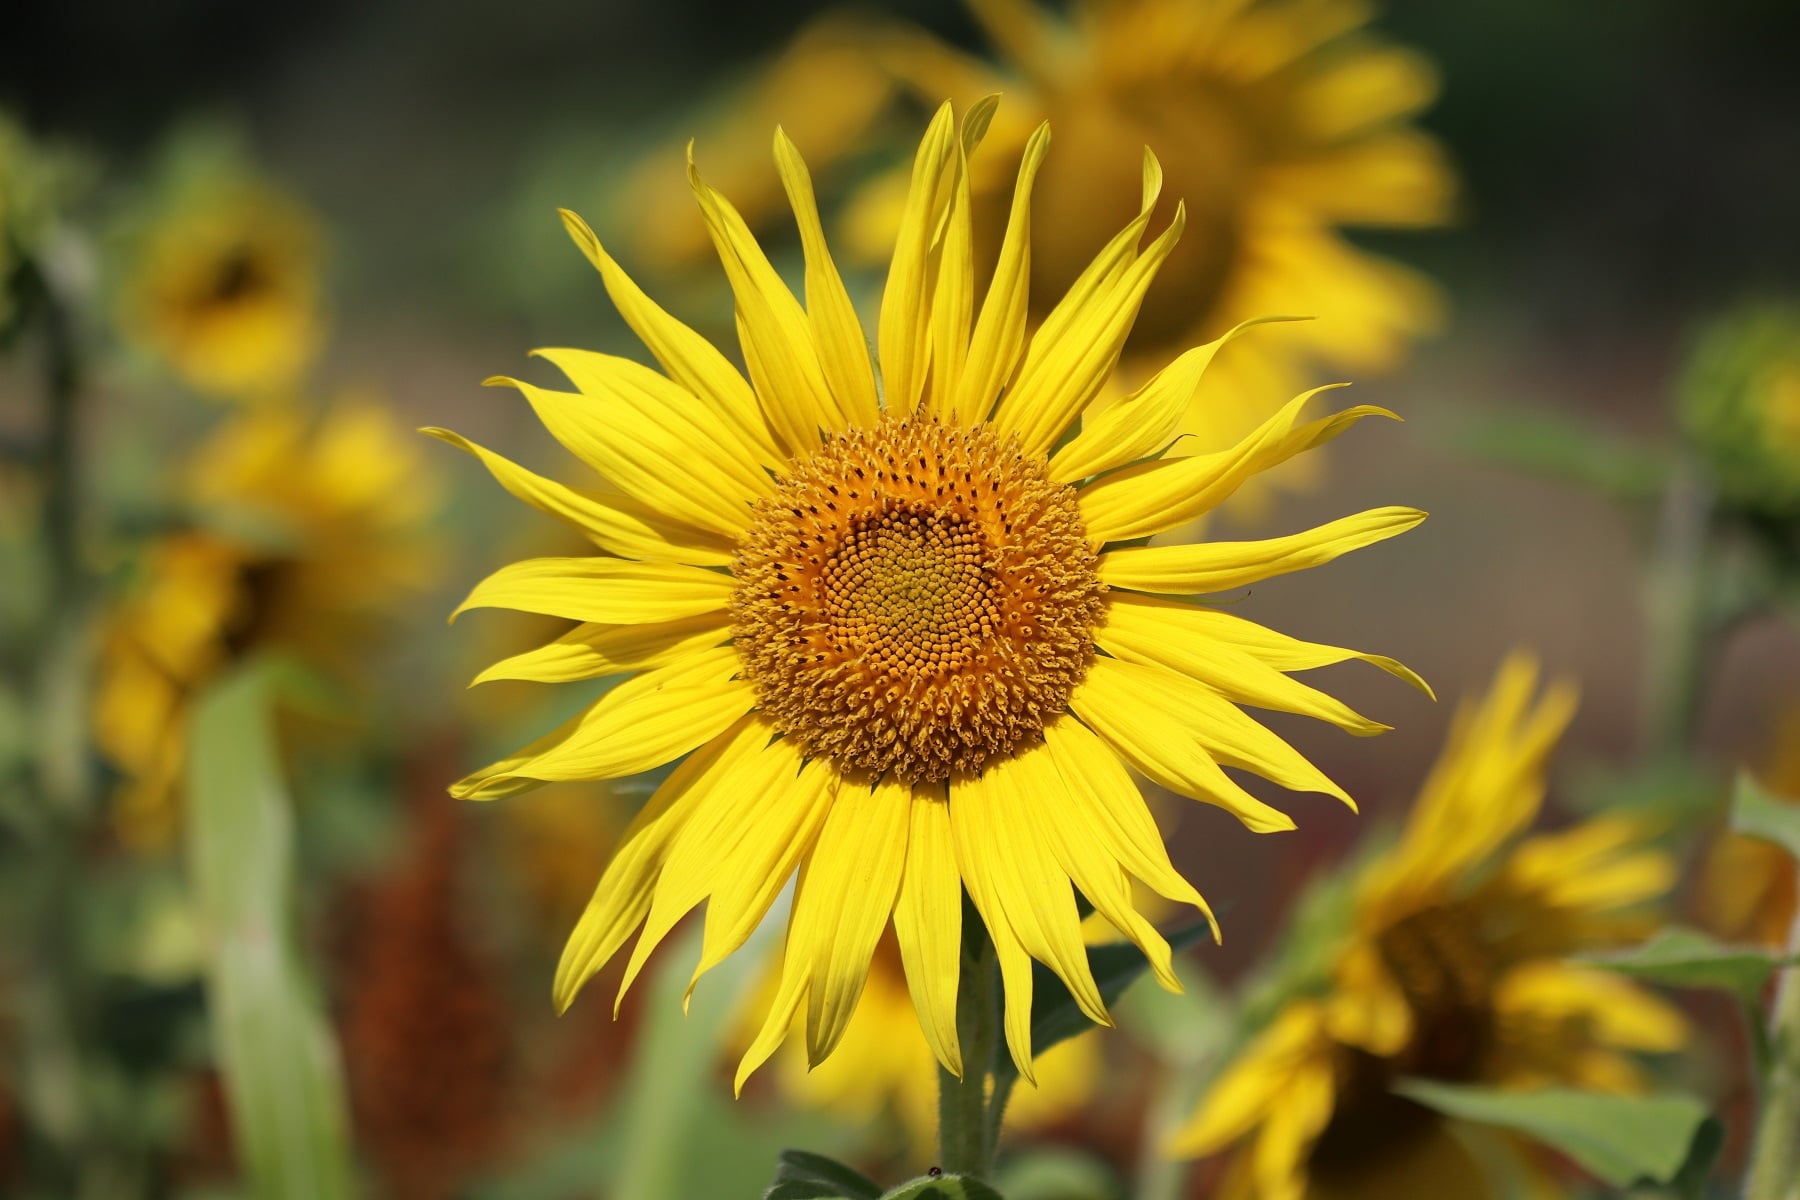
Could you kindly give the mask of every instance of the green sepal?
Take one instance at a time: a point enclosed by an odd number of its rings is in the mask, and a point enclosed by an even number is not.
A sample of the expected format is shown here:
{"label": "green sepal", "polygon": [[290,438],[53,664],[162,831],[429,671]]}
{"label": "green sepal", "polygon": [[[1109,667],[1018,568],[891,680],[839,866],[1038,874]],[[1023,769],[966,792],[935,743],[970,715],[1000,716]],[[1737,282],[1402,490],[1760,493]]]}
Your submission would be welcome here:
{"label": "green sepal", "polygon": [[1631,1097],[1557,1088],[1519,1092],[1464,1086],[1417,1078],[1397,1081],[1392,1090],[1448,1117],[1509,1129],[1565,1154],[1608,1185],[1620,1188],[1646,1183],[1665,1184],[1676,1178],[1687,1164],[1709,1118],[1707,1106],[1695,1097],[1678,1093]]}
{"label": "green sepal", "polygon": [[800,1149],[785,1149],[778,1156],[774,1180],[763,1196],[763,1200],[878,1200],[882,1192],[881,1186],[853,1168],[827,1156]]}

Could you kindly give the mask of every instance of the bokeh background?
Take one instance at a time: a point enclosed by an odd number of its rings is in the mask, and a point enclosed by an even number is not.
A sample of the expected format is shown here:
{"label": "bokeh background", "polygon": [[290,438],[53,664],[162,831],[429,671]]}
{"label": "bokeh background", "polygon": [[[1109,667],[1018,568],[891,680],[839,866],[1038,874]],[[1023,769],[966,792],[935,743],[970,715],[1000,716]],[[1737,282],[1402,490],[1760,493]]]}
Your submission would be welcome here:
{"label": "bokeh background", "polygon": [[[1780,1],[1454,4],[1391,0],[1375,27],[1437,63],[1442,93],[1420,123],[1444,142],[1463,182],[1456,218],[1447,228],[1357,239],[1435,277],[1449,298],[1449,323],[1396,372],[1357,382],[1354,398],[1398,410],[1406,425],[1358,432],[1333,446],[1324,479],[1258,513],[1226,515],[1227,536],[1268,536],[1380,504],[1415,504],[1433,515],[1419,531],[1306,576],[1257,585],[1240,611],[1299,636],[1398,656],[1434,684],[1438,706],[1362,669],[1333,668],[1332,687],[1355,707],[1397,727],[1379,740],[1354,740],[1298,720],[1270,722],[1364,803],[1360,817],[1317,795],[1292,799],[1299,831],[1252,840],[1216,810],[1166,809],[1175,860],[1221,910],[1227,938],[1200,956],[1222,987],[1264,958],[1305,881],[1332,869],[1367,827],[1398,821],[1442,738],[1454,699],[1482,685],[1509,648],[1535,648],[1550,673],[1579,680],[1584,701],[1562,753],[1554,812],[1581,813],[1646,769],[1644,563],[1656,508],[1621,503],[1545,466],[1537,417],[1576,424],[1619,453],[1655,453],[1673,440],[1672,382],[1699,322],[1742,298],[1800,288],[1800,7]],[[77,149],[108,221],[126,222],[175,144],[223,140],[318,215],[330,320],[316,390],[377,395],[408,425],[448,425],[529,465],[555,464],[559,453],[513,394],[479,387],[491,373],[522,373],[531,346],[627,344],[592,268],[567,244],[555,208],[589,213],[627,269],[638,269],[619,195],[643,158],[708,134],[731,95],[826,6],[809,2],[326,2],[289,5],[87,2],[15,6],[0,38],[0,107],[39,141]],[[565,553],[548,521],[506,502],[471,460],[418,438],[445,501],[416,536],[436,547],[431,573],[374,654],[353,750],[296,770],[302,939],[347,1060],[356,1136],[377,1195],[606,1196],[633,1126],[619,1106],[650,1033],[640,994],[614,1025],[600,986],[559,1022],[549,1011],[549,972],[571,916],[642,790],[565,787],[487,807],[451,803],[442,788],[574,704],[516,683],[460,691],[482,664],[556,630],[512,614],[476,613],[447,630],[443,618],[475,579],[522,553]],[[203,1042],[184,1021],[197,984],[160,979],[102,1003],[106,1031],[172,1070],[126,1156],[159,1195],[232,1194],[233,1149]],[[167,464],[215,412],[125,354],[108,354],[98,303],[85,342],[82,439],[94,521],[143,520]],[[1722,787],[1730,764],[1766,760],[1780,711],[1800,701],[1800,637],[1773,617],[1735,628],[1712,667],[1698,729],[1707,770],[1670,788]],[[722,1063],[706,1103],[710,1178],[672,1196],[753,1195],[767,1146],[792,1135],[877,1162],[921,1161],[875,1118],[811,1113],[758,1086],[728,1114]],[[1033,1134],[1130,1172],[1142,1105],[1126,1084]],[[26,346],[0,362],[0,436],[24,442],[40,431],[37,368]],[[951,0],[894,1],[877,9],[980,53],[978,26]],[[13,1107],[0,1143],[0,1194],[41,1154]],[[684,280],[667,293],[703,309],[720,297]],[[102,570],[127,556],[114,536],[95,540]],[[1722,1065],[1709,1072],[1728,1104],[1743,1096]],[[104,247],[84,270],[98,292],[108,272]],[[926,114],[900,107],[889,122],[911,131]],[[1697,856],[1712,827],[1700,821],[1683,851]],[[0,495],[30,516],[23,484]],[[1108,1054],[1141,1055],[1123,1035]],[[109,849],[93,871],[118,873]]]}

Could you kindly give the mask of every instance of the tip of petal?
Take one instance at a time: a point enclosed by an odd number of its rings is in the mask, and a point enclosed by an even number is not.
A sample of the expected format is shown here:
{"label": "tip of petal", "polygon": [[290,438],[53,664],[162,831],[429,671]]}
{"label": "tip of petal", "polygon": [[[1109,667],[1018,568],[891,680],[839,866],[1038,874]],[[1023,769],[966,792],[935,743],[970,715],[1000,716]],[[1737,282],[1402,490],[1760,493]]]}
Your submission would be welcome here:
{"label": "tip of petal", "polygon": [[519,387],[519,381],[513,378],[501,375],[496,375],[483,379],[481,387]]}

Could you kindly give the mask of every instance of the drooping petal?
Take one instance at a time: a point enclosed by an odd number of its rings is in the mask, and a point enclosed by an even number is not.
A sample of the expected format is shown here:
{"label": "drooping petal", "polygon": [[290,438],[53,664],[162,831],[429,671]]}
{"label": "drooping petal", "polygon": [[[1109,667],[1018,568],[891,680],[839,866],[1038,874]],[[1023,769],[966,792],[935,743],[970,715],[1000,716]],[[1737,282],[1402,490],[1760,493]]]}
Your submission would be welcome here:
{"label": "drooping petal", "polygon": [[905,867],[911,808],[911,788],[890,777],[870,787],[846,780],[821,830],[809,862],[806,880],[795,896],[794,925],[813,947],[814,971],[808,1003],[806,1033],[809,1064],[817,1066],[841,1039],[863,987],[876,946],[893,912]]}
{"label": "drooping petal", "polygon": [[1181,603],[1147,596],[1120,595],[1112,598],[1111,619],[1166,626],[1168,637],[1214,642],[1244,651],[1277,671],[1290,672],[1309,670],[1353,660],[1367,662],[1434,699],[1436,694],[1422,678],[1395,659],[1297,639],[1235,615],[1204,606]]}
{"label": "drooping petal", "polygon": [[730,730],[707,743],[680,764],[658,789],[621,837],[618,848],[564,948],[555,976],[554,997],[558,1011],[566,1011],[582,985],[605,965],[648,914],[656,882],[669,845],[700,795],[730,777],[743,758],[766,744],[767,736],[754,718],[745,718]]}
{"label": "drooping petal", "polygon": [[568,682],[667,665],[695,651],[711,648],[731,635],[731,617],[723,611],[672,621],[638,625],[583,624],[543,646],[499,661],[477,675],[472,685],[497,680],[517,680],[537,682]]}
{"label": "drooping petal", "polygon": [[1325,721],[1356,735],[1366,736],[1387,731],[1390,727],[1361,716],[1337,698],[1294,680],[1247,651],[1210,637],[1184,618],[1196,608],[1174,601],[1120,594],[1110,597],[1106,624],[1095,632],[1096,644],[1114,657],[1125,661],[1163,666],[1197,680],[1233,702],[1276,711],[1289,712]]}
{"label": "drooping petal", "polygon": [[867,426],[875,424],[880,416],[873,370],[865,334],[828,247],[819,216],[810,175],[800,153],[782,129],[776,129],[775,154],[782,181],[799,228],[806,265],[806,305],[825,378],[849,424]]}
{"label": "drooping petal", "polygon": [[624,557],[707,566],[730,565],[733,546],[723,537],[642,512],[624,497],[602,497],[584,493],[538,475],[449,430],[429,426],[421,431],[476,456],[509,493],[529,504],[572,525],[602,549]]}
{"label": "drooping petal", "polygon": [[1093,664],[1085,681],[1070,699],[1071,708],[1084,724],[1102,738],[1110,748],[1147,777],[1173,792],[1225,808],[1256,833],[1294,829],[1292,818],[1255,798],[1224,773],[1216,759],[1199,743],[1188,720],[1171,712],[1156,696],[1143,693],[1144,682],[1129,665],[1101,657]]}
{"label": "drooping petal", "polygon": [[1195,888],[1175,870],[1139,787],[1131,778],[1115,753],[1092,731],[1071,716],[1061,716],[1045,726],[1045,745],[1075,807],[1069,811],[1080,816],[1094,841],[1125,868],[1162,897],[1197,908],[1212,926],[1215,942],[1221,934],[1213,913]]}
{"label": "drooping petal", "polygon": [[922,1029],[939,1062],[960,1078],[963,1071],[956,1016],[961,949],[962,883],[957,866],[946,789],[941,785],[915,785],[911,801],[906,868],[892,919],[908,985]]}
{"label": "drooping petal", "polygon": [[721,572],[675,563],[644,562],[598,556],[527,558],[501,568],[476,585],[451,616],[479,608],[503,608],[604,624],[655,623],[724,612],[735,586],[732,577]]}
{"label": "drooping petal", "polygon": [[1297,534],[1251,542],[1216,541],[1172,546],[1132,547],[1111,551],[1101,557],[1101,577],[1110,587],[1158,594],[1188,595],[1226,591],[1279,575],[1323,565],[1342,555],[1403,533],[1422,523],[1427,514],[1415,508],[1395,506],[1364,511]]}
{"label": "drooping petal", "polygon": [[1018,934],[1006,918],[993,877],[997,865],[991,857],[983,797],[989,783],[987,775],[957,777],[951,781],[949,808],[958,869],[969,895],[981,915],[993,945],[1000,970],[1003,994],[1003,1027],[1009,1050],[1022,1077],[1035,1086],[1036,1080],[1032,1065],[1030,1024],[1033,988],[1031,957]]}

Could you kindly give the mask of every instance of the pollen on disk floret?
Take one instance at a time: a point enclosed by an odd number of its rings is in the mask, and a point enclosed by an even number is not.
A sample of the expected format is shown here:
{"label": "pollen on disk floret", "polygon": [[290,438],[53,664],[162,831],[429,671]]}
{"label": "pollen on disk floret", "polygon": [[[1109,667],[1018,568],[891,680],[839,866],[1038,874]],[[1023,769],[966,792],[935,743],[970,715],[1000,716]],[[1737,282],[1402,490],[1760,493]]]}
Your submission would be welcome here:
{"label": "pollen on disk floret", "polygon": [[831,437],[760,502],[738,548],[734,638],[763,712],[808,751],[848,771],[892,772],[903,781],[937,781],[968,772],[1036,738],[1086,673],[1104,604],[1096,554],[1088,543],[1073,489],[1048,479],[1043,456],[1026,456],[989,428],[966,429],[930,419],[891,419]]}

